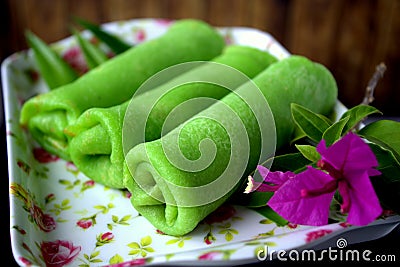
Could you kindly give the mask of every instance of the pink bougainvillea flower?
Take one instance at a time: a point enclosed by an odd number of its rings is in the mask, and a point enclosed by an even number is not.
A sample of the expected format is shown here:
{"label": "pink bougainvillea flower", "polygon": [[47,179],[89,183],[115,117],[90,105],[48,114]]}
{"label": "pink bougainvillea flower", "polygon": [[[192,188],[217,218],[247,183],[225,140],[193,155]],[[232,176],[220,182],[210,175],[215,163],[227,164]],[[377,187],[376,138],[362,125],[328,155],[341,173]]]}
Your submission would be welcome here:
{"label": "pink bougainvillea flower", "polygon": [[288,180],[291,178],[296,177],[294,173],[289,171],[285,172],[278,171],[272,172],[267,168],[261,165],[257,165],[257,169],[259,173],[263,179],[263,182],[258,182],[254,180],[252,176],[248,176],[248,183],[246,188],[244,192],[249,193],[254,191],[265,192],[274,192]]}
{"label": "pink bougainvillea flower", "polygon": [[[335,192],[337,188],[335,179],[323,172],[308,166],[307,171],[300,173],[293,179],[289,180],[281,187],[274,194],[268,202],[268,204],[273,210],[292,223],[317,226],[327,224],[329,215],[329,207]],[[315,191],[318,193],[313,193]]]}
{"label": "pink bougainvillea flower", "polygon": [[317,164],[320,169],[308,167],[306,171],[296,175],[295,179],[290,179],[277,190],[268,202],[270,207],[287,220],[293,223],[312,225],[324,225],[328,223],[329,211],[330,203],[337,189],[342,197],[341,211],[347,215],[347,223],[354,225],[366,225],[373,221],[380,216],[383,211],[369,178],[371,176],[381,174],[374,167],[379,166],[375,156],[368,146],[360,137],[353,133],[349,133],[331,146],[327,148],[324,139],[317,145],[317,150],[321,155],[321,159]]}
{"label": "pink bougainvillea flower", "polygon": [[353,225],[364,225],[369,223],[376,219],[383,211],[378,198],[368,176],[375,176],[381,173],[375,169],[378,165],[376,157],[370,148],[360,137],[351,132],[327,149],[324,140],[317,146],[317,150],[321,155],[321,160],[317,163],[321,169],[326,171],[333,177],[338,180],[338,186],[339,192],[343,200],[341,207],[343,213],[348,214],[347,222]]}

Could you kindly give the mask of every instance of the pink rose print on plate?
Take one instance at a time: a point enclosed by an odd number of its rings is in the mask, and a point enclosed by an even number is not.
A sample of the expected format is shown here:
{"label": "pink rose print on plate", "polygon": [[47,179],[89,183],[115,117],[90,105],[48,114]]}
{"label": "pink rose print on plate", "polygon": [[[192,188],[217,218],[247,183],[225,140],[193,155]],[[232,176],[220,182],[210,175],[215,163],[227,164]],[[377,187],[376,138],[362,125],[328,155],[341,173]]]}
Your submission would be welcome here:
{"label": "pink rose print on plate", "polygon": [[107,265],[103,267],[125,267],[138,266],[146,264],[146,259],[142,258],[140,259],[136,259],[128,261],[121,263],[114,264],[112,265]]}
{"label": "pink rose print on plate", "polygon": [[20,255],[19,259],[21,262],[27,266],[31,266],[32,265],[31,261],[30,261],[27,259],[21,256]]}
{"label": "pink rose print on plate", "polygon": [[56,227],[56,223],[53,217],[52,217],[48,214],[43,213],[43,212],[38,206],[34,205],[30,208],[30,213],[34,222],[38,225],[41,230],[45,232],[49,232],[53,231]]}
{"label": "pink rose print on plate", "polygon": [[140,43],[145,41],[146,37],[146,33],[144,29],[137,29],[134,34],[135,34],[135,39],[137,43]]}
{"label": "pink rose print on plate", "polygon": [[83,54],[78,46],[76,46],[69,49],[64,53],[62,57],[79,75],[83,75],[84,74],[88,71],[88,67],[87,65]]}
{"label": "pink rose print on plate", "polygon": [[320,229],[322,230],[318,230],[310,232],[306,234],[306,242],[311,242],[320,238],[331,233],[333,231],[329,229]]}
{"label": "pink rose print on plate", "polygon": [[114,241],[114,237],[113,233],[109,232],[105,232],[107,233],[102,233],[99,235],[97,237],[96,247],[99,247]]}
{"label": "pink rose print on plate", "polygon": [[78,224],[76,225],[83,229],[87,229],[91,227],[92,225],[93,227],[93,223],[91,219],[88,220],[83,219],[79,220],[76,224]]}
{"label": "pink rose print on plate", "polygon": [[214,260],[221,255],[221,252],[217,251],[210,251],[212,252],[208,252],[203,254],[198,257],[200,261],[201,260]]}
{"label": "pink rose print on plate", "polygon": [[78,255],[81,250],[81,246],[74,246],[72,242],[68,241],[60,240],[55,240],[57,241],[49,242],[43,241],[40,245],[41,253],[44,261],[47,267],[59,267],[64,266],[72,262],[74,258]]}
{"label": "pink rose print on plate", "polygon": [[59,159],[57,156],[51,154],[44,149],[40,147],[37,147],[33,149],[33,153],[34,157],[38,162],[43,163],[47,163],[51,162],[56,161]]}

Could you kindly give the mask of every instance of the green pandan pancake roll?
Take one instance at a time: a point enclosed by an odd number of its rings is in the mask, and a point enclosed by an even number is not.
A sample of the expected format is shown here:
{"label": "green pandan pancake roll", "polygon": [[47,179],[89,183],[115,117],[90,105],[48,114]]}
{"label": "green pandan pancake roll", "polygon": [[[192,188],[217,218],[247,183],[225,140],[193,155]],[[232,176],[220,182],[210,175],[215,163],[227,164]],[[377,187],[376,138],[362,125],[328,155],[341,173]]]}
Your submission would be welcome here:
{"label": "green pandan pancake roll", "polygon": [[[128,120],[146,120],[146,130],[143,142],[157,139],[161,137],[164,123],[175,107],[183,103],[189,104],[184,111],[178,112],[170,121],[168,126],[171,130],[212,103],[210,102],[185,102],[199,97],[205,97],[213,99],[220,99],[231,91],[216,84],[201,82],[187,83],[184,81],[193,79],[197,81],[203,77],[209,80],[215,77],[224,77],[231,74],[239,77],[232,81],[231,85],[235,89],[255,76],[277,60],[267,52],[252,47],[231,45],[226,47],[222,54],[211,61],[218,64],[209,64],[202,62],[187,63],[196,67],[151,90],[135,96],[135,101],[127,101],[122,104],[107,108],[91,108],[84,112],[75,123],[67,127],[67,132],[71,137],[69,148],[71,159],[80,171],[93,180],[104,185],[115,188],[123,188],[123,173],[124,157],[122,139],[122,131],[125,114]],[[134,112],[125,113],[130,102],[130,107]],[[179,84],[181,81],[185,83],[174,88],[174,84]],[[176,66],[172,69],[177,69],[181,66]],[[235,73],[240,72],[242,76]]]}
{"label": "green pandan pancake roll", "polygon": [[249,82],[244,84],[208,108],[197,114],[161,138],[154,141],[142,143],[131,149],[126,156],[126,170],[124,180],[125,185],[132,195],[131,202],[134,208],[158,229],[169,235],[180,236],[191,232],[205,217],[230,198],[242,182],[257,166],[274,153],[275,149],[289,142],[295,126],[290,115],[290,103],[297,103],[305,106],[316,112],[327,114],[332,110],[337,99],[337,88],[335,80],[327,68],[300,56],[291,56],[273,64]]}
{"label": "green pandan pancake roll", "polygon": [[166,33],[155,39],[140,44],[111,59],[95,68],[72,83],[56,88],[49,92],[38,95],[30,99],[23,105],[20,117],[20,122],[23,126],[27,126],[34,137],[42,147],[66,160],[70,160],[68,149],[68,138],[64,132],[65,127],[71,124],[86,110],[92,107],[108,107],[120,104],[130,99],[141,84],[150,77],[163,69],[176,64],[197,60],[210,60],[221,53],[225,45],[223,38],[213,27],[201,21],[188,19],[174,22]]}

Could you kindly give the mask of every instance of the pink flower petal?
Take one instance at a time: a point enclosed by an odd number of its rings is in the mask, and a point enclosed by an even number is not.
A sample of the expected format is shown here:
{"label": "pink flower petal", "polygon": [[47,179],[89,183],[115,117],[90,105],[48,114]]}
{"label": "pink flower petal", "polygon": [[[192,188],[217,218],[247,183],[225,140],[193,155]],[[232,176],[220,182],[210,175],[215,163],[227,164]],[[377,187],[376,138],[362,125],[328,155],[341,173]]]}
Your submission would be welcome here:
{"label": "pink flower petal", "polygon": [[378,163],[375,156],[369,146],[357,135],[351,132],[350,132],[328,148],[327,149],[324,139],[319,143],[317,147],[317,151],[321,154],[323,160],[327,162],[333,166],[336,170],[340,170],[345,177],[347,177],[347,172],[361,171],[362,172],[378,166]]}
{"label": "pink flower petal", "polygon": [[[350,176],[346,178],[351,186],[348,186],[347,190],[349,199],[351,200],[348,213],[347,222],[353,225],[366,225],[374,221],[378,217],[382,214],[383,210],[369,178],[368,174],[369,173],[365,172],[361,175],[356,177]],[[339,187],[339,191],[341,195],[345,194]]]}
{"label": "pink flower petal", "polygon": [[[290,179],[277,190],[267,204],[276,212],[291,223],[316,226],[328,224],[329,209],[335,190],[326,192],[323,191],[328,184],[331,184],[334,179],[327,174],[319,170],[309,167],[307,170],[299,174],[295,178]],[[320,194],[314,194],[306,197],[302,196],[302,190],[304,193],[304,189],[310,192],[315,191],[320,191]]]}
{"label": "pink flower petal", "polygon": [[261,165],[258,165],[257,168],[258,171],[266,183],[267,182],[279,186],[283,184],[289,179],[295,176],[295,174],[294,173],[289,171],[287,172],[275,171],[271,171],[267,168]]}

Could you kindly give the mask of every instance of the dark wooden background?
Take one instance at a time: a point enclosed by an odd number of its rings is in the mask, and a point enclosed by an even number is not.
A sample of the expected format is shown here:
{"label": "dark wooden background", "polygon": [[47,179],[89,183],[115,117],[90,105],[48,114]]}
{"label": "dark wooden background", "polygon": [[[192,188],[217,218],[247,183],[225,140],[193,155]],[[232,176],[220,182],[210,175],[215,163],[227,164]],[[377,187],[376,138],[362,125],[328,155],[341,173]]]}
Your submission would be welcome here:
{"label": "dark wooden background", "polygon": [[339,99],[349,107],[361,102],[368,82],[378,63],[383,62],[388,66],[384,76],[376,88],[374,105],[386,114],[400,116],[400,0],[231,0],[1,0],[1,32],[0,53],[2,60],[12,53],[27,47],[23,34],[25,29],[31,29],[47,42],[53,42],[68,36],[71,16],[78,16],[97,23],[145,17],[177,19],[186,18],[196,18],[204,20],[215,26],[250,26],[269,32],[292,53],[306,56],[327,66],[333,73],[339,85]]}

